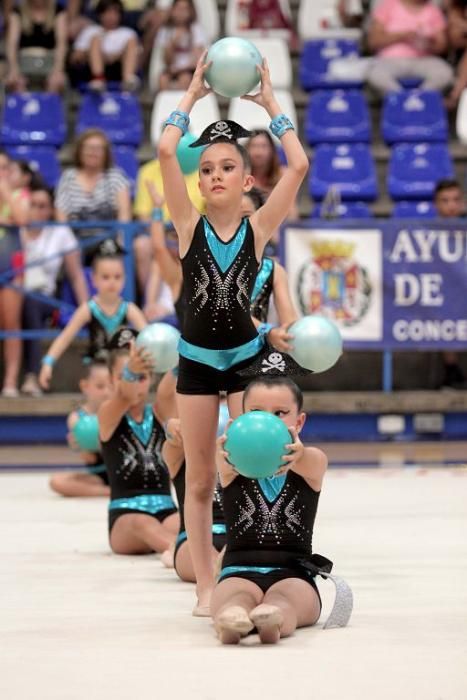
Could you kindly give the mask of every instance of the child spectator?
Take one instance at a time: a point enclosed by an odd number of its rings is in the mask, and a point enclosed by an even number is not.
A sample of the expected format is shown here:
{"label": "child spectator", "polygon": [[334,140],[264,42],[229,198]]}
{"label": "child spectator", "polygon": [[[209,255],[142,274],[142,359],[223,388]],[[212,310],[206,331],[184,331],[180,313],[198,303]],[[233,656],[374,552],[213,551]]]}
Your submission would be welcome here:
{"label": "child spectator", "polygon": [[174,0],[166,22],[159,31],[156,40],[163,56],[164,68],[159,80],[159,89],[186,89],[190,83],[198,60],[206,44],[206,39],[203,29],[196,20],[196,10],[192,0]]}
{"label": "child spectator", "polygon": [[138,89],[140,85],[140,80],[137,75],[140,48],[138,38],[134,29],[122,25],[124,8],[121,0],[100,0],[96,8],[98,23],[87,26],[80,32],[74,43],[70,58],[70,67],[75,76],[75,82],[81,78],[89,81],[89,88],[98,91],[104,91],[106,87],[106,81],[122,81],[122,89],[133,91]]}
{"label": "child spectator", "polygon": [[403,90],[398,79],[410,77],[422,79],[421,89],[444,91],[452,81],[453,71],[450,65],[439,56],[447,51],[446,21],[440,9],[430,0],[382,0],[375,8],[371,17],[368,39],[369,47],[376,55],[369,68],[368,81],[377,90],[383,93]]}
{"label": "child spectator", "polygon": [[[25,262],[24,287],[27,292],[35,292],[45,296],[53,296],[56,290],[58,275],[63,264],[79,305],[88,300],[88,291],[81,264],[81,258],[76,238],[68,226],[38,225],[25,227],[21,231],[21,236]],[[25,376],[21,391],[32,396],[41,396],[38,380],[41,356],[40,343],[39,339],[27,339],[24,343],[24,354]],[[23,307],[23,330],[41,330],[52,315],[53,307],[40,299],[30,295]],[[54,217],[53,206],[53,194],[45,185],[31,191],[30,208],[31,221],[36,223],[52,221]]]}
{"label": "child spectator", "polygon": [[[0,273],[4,274],[14,268],[15,258],[20,248],[18,227],[26,224],[29,219],[29,190],[22,186],[20,169],[12,167],[13,162],[5,152],[0,151]],[[4,364],[4,374],[2,396],[7,397],[14,397],[18,396],[17,383],[21,358],[21,341],[19,337],[9,337],[3,342]],[[20,293],[6,284],[0,283],[0,328],[5,331],[16,332],[20,331],[22,298]],[[16,284],[20,283],[20,274],[12,276],[8,281]]]}
{"label": "child spectator", "polygon": [[[434,194],[434,202],[439,217],[448,219],[453,218],[457,219],[465,215],[465,203],[462,189],[457,181],[448,179],[438,182]],[[442,354],[444,373],[442,383],[442,387],[453,389],[467,389],[467,381],[465,375],[461,366],[458,353],[450,351],[444,351]]]}
{"label": "child spectator", "polygon": [[22,92],[26,90],[29,78],[38,77],[45,78],[46,90],[50,92],[58,92],[64,89],[65,83],[65,73],[64,69],[67,46],[66,14],[56,10],[56,3],[52,0],[24,0],[15,11],[9,14],[6,35],[6,53],[8,66],[6,85],[10,90]]}

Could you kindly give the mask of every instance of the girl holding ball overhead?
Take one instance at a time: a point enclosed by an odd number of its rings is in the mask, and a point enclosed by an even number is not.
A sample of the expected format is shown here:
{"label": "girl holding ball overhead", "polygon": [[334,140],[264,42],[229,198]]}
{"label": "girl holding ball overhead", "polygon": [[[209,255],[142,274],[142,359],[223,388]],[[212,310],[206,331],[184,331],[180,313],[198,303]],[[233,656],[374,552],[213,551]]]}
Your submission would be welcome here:
{"label": "girl holding ball overhead", "polygon": [[257,65],[261,84],[258,94],[243,96],[264,108],[271,118],[271,129],[281,140],[288,164],[265,204],[249,218],[240,216],[242,195],[253,186],[246,153],[236,140],[250,134],[232,121],[220,121],[208,126],[193,147],[204,145],[199,168],[200,188],[206,202],[206,216],[201,216],[188,197],[183,175],[176,156],[176,149],[181,137],[188,129],[190,112],[196,102],[210,92],[204,81],[207,66],[205,53],[199,60],[192,80],[177,109],[167,119],[158,150],[167,204],[178,236],[186,307],[182,337],[179,346],[180,360],[177,384],[178,406],[187,464],[185,514],[189,545],[196,575],[198,602],[193,614],[209,615],[213,585],[212,558],[212,496],[216,479],[215,448],[220,391],[227,391],[230,416],[235,417],[241,412],[242,393],[249,380],[238,374],[258,359],[264,349],[264,337],[257,331],[250,314],[250,299],[265,245],[285,218],[308,169],[308,160],[289,118],[283,114],[273,92],[267,64]]}

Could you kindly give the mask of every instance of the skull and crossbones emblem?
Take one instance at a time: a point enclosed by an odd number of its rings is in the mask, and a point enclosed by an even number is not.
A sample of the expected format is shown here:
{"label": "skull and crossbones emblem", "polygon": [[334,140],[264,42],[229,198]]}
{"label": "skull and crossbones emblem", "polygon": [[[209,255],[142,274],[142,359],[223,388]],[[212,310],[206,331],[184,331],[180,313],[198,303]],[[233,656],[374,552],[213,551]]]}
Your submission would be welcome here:
{"label": "skull and crossbones emblem", "polygon": [[272,370],[276,370],[280,372],[285,372],[285,362],[281,353],[274,352],[269,354],[267,358],[263,359],[262,364],[262,372],[266,373]]}
{"label": "skull and crossbones emblem", "polygon": [[225,137],[232,140],[233,136],[232,131],[229,125],[224,121],[217,121],[211,129],[211,140],[221,137]]}

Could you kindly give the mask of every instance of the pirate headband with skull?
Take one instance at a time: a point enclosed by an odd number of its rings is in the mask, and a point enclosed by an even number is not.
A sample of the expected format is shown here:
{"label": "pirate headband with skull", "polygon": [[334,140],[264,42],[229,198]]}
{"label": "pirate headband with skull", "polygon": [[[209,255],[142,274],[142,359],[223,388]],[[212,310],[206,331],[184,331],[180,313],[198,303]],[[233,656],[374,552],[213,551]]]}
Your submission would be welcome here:
{"label": "pirate headband with skull", "polygon": [[245,129],[234,121],[230,120],[221,120],[211,124],[203,131],[198,140],[190,144],[189,148],[192,148],[209,145],[219,142],[225,142],[230,143],[235,142],[241,138],[246,138],[251,136],[252,132]]}

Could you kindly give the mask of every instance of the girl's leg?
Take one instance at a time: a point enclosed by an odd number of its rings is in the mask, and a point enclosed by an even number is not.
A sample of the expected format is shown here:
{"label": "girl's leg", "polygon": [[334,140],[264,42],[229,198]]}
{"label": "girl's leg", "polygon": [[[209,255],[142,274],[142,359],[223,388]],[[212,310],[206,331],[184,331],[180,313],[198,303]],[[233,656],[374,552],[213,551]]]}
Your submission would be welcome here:
{"label": "girl's leg", "polygon": [[[189,546],[187,540],[180,545],[177,551],[174,564],[176,572],[180,579],[186,582],[196,583],[196,578]],[[213,546],[212,551],[212,567],[215,577],[218,564],[219,553]]]}
{"label": "girl's leg", "polygon": [[98,476],[93,474],[69,473],[58,473],[51,476],[49,484],[52,490],[63,496],[70,497],[108,497],[110,494],[110,487],[103,482]]}
{"label": "girl's leg", "polygon": [[[5,389],[16,390],[22,355],[22,342],[20,338],[9,338],[4,341],[4,353],[5,365],[3,385]],[[0,291],[1,296],[3,327],[5,331],[19,331],[21,328],[21,319],[22,295],[13,289],[5,288]]]}
{"label": "girl's leg", "polygon": [[219,404],[218,395],[191,395],[177,394],[177,400],[185,451],[186,467],[185,520],[197,584],[198,604],[197,614],[207,614],[214,582],[212,566],[212,502],[216,479],[215,451]]}
{"label": "girl's leg", "polygon": [[91,43],[88,56],[89,60],[89,65],[92,76],[104,80],[105,67],[104,58],[102,50],[102,42],[100,36],[94,36]]}
{"label": "girl's leg", "polygon": [[130,83],[134,78],[137,71],[139,52],[139,44],[136,36],[129,39],[126,45],[121,58],[122,70],[122,81],[125,83]]}
{"label": "girl's leg", "polygon": [[214,589],[211,604],[211,610],[215,628],[220,640],[224,644],[237,644],[254,626],[250,618],[251,611],[260,605],[263,598],[263,591],[253,582],[241,578],[233,577],[220,582]]}
{"label": "girl's leg", "polygon": [[227,401],[229,412],[230,418],[235,419],[243,413],[243,406],[242,404],[244,391],[229,393],[227,397]]}
{"label": "girl's leg", "polygon": [[165,529],[175,537],[178,534],[180,526],[180,521],[179,514],[180,513],[176,512],[164,519],[162,523]]}
{"label": "girl's leg", "polygon": [[113,551],[118,554],[141,554],[153,552],[161,553],[169,549],[174,539],[174,535],[161,523],[155,518],[149,515],[141,513],[126,513],[119,517],[113,525],[110,535],[110,545]]}
{"label": "girl's leg", "polygon": [[258,630],[260,638],[263,643],[276,643],[280,638],[292,635],[297,627],[313,625],[318,620],[320,613],[320,604],[318,594],[307,582],[300,579],[290,578],[274,584],[266,593],[262,604],[251,611],[250,618]]}

